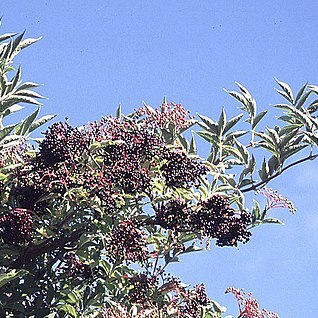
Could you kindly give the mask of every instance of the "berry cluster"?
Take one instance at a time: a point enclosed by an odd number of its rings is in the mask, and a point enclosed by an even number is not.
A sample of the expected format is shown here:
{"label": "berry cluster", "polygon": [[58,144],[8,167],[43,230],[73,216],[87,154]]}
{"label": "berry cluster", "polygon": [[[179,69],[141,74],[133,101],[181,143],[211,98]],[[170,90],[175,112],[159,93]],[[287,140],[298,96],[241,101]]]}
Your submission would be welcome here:
{"label": "berry cluster", "polygon": [[103,159],[103,178],[106,179],[103,183],[108,183],[111,187],[117,191],[121,190],[129,194],[135,194],[143,192],[148,188],[150,181],[148,174],[148,169],[144,168],[149,166],[149,162],[151,162],[158,157],[164,148],[162,140],[156,135],[150,132],[144,127],[139,126],[134,122],[122,122],[110,117],[106,117],[100,124],[96,123],[90,125],[92,136],[99,141],[113,141],[114,143],[103,148],[100,153]]}
{"label": "berry cluster", "polygon": [[237,246],[239,242],[247,243],[252,233],[246,228],[251,222],[251,216],[246,212],[236,213],[233,208],[229,204],[228,199],[220,195],[214,195],[206,201],[201,202],[200,207],[193,216],[192,222],[195,230],[199,231],[205,236],[218,239],[217,240],[216,244],[220,246]]}
{"label": "berry cluster", "polygon": [[197,185],[199,182],[199,178],[207,173],[207,169],[202,163],[195,159],[189,158],[185,153],[181,152],[166,151],[162,159],[166,161],[161,167],[161,171],[167,185],[177,187],[188,187],[192,185]]}
{"label": "berry cluster", "polygon": [[177,198],[178,199],[168,201],[168,203],[162,206],[160,210],[156,214],[156,220],[158,224],[167,229],[171,229],[176,231],[185,230],[189,230],[190,228],[191,217],[193,213],[192,209],[188,205],[183,199]]}
{"label": "berry cluster", "polygon": [[237,301],[239,308],[240,313],[239,317],[250,318],[279,318],[278,314],[275,313],[264,309],[261,310],[257,300],[253,297],[251,293],[248,293],[247,297],[246,298],[246,294],[243,289],[239,289],[231,287],[226,290],[226,293],[232,293],[235,297]]}
{"label": "berry cluster", "polygon": [[147,105],[140,108],[135,111],[136,116],[139,117],[145,116],[144,121],[147,124],[155,125],[161,128],[168,128],[169,124],[173,124],[178,132],[181,129],[186,128],[190,126],[192,117],[188,116],[190,112],[184,108],[181,104],[170,103],[168,104],[162,104],[160,109],[154,109]]}
{"label": "berry cluster", "polygon": [[157,279],[153,277],[149,277],[146,273],[141,273],[129,278],[129,282],[132,287],[128,294],[129,300],[131,303],[136,304],[142,304],[142,308],[146,308],[151,306],[151,297],[154,291],[158,284],[158,280]]}
{"label": "berry cluster", "polygon": [[92,270],[90,266],[79,259],[79,257],[73,254],[70,253],[66,255],[65,260],[66,266],[62,268],[67,272],[68,276],[78,280],[88,279],[92,277]]}
{"label": "berry cluster", "polygon": [[198,317],[200,313],[200,308],[208,305],[209,299],[206,293],[206,289],[204,284],[199,284],[201,285],[195,285],[193,289],[194,290],[187,290],[183,295],[184,300],[185,304],[181,310],[184,316],[193,317]]}
{"label": "berry cluster", "polygon": [[116,166],[113,166],[112,171],[113,172],[110,176],[111,184],[112,182],[113,187],[123,191],[128,194],[135,194],[140,193],[146,190],[150,183],[150,179],[147,170],[141,167],[140,163],[136,161],[128,160],[123,161],[116,162]]}
{"label": "berry cluster", "polygon": [[112,308],[105,308],[107,307],[103,306],[100,313],[99,318],[128,318],[127,310],[125,308],[121,307],[119,303],[117,303],[115,308],[111,307]]}
{"label": "berry cluster", "polygon": [[68,160],[73,161],[75,157],[79,157],[86,148],[88,143],[88,140],[85,134],[80,131],[76,128],[74,128],[66,122],[59,122],[54,124],[44,133],[45,137],[39,148],[39,159],[47,166],[52,166],[57,163],[64,162]]}
{"label": "berry cluster", "polygon": [[190,231],[199,232],[207,237],[217,239],[216,244],[220,246],[237,246],[239,241],[245,243],[249,240],[251,234],[247,227],[251,222],[251,216],[246,212],[235,212],[233,208],[229,205],[228,199],[220,195],[214,195],[207,200],[202,202],[195,208],[188,206],[185,201],[178,199],[169,201],[158,210],[156,214],[156,222],[163,227],[177,231]]}
{"label": "berry cluster", "polygon": [[[127,157],[131,158],[135,157],[139,161],[143,162],[146,160],[151,160],[160,153],[164,147],[163,140],[155,134],[150,132],[148,128],[137,124],[135,121],[127,121],[121,122],[117,119],[110,117],[106,117],[100,122],[95,122],[89,126],[90,128],[90,133],[96,141],[114,141],[119,142],[116,146],[121,153],[121,157]],[[117,148],[115,147],[107,147],[106,152],[112,148]]]}
{"label": "berry cluster", "polygon": [[119,225],[114,228],[111,234],[111,238],[107,247],[107,252],[111,261],[114,262],[116,261],[137,262],[143,263],[147,258],[148,254],[148,250],[146,245],[145,236],[144,232],[138,228],[136,221],[130,220],[126,220],[124,221],[120,221]]}
{"label": "berry cluster", "polygon": [[181,283],[179,279],[173,277],[170,283],[168,283],[171,294],[171,300],[164,309],[165,313],[170,317],[172,316],[180,318],[185,317],[198,318],[202,307],[209,306],[210,300],[207,295],[205,285],[203,284],[195,285],[193,289],[186,289]]}
{"label": "berry cluster", "polygon": [[17,208],[13,210],[11,210],[6,214],[5,214],[0,217],[0,235],[3,240],[6,244],[20,244],[27,243],[31,241],[33,237],[33,220],[31,215],[29,211],[25,209]]}

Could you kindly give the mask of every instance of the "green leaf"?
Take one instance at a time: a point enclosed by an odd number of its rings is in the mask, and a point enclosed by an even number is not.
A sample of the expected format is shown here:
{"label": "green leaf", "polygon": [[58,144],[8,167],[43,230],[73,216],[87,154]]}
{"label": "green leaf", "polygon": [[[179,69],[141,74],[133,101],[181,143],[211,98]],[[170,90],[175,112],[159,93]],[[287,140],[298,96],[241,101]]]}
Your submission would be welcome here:
{"label": "green leaf", "polygon": [[19,43],[15,50],[12,50],[12,52],[11,59],[12,59],[21,51],[34,43],[35,43],[41,39],[43,37],[38,37],[40,38],[30,38],[26,39]]}
{"label": "green leaf", "polygon": [[121,104],[119,104],[117,109],[116,112],[116,118],[120,120],[121,119],[122,109]]}
{"label": "green leaf", "polygon": [[257,201],[253,199],[254,204],[252,212],[254,221],[258,220],[260,219],[261,211],[260,213],[261,209],[260,206],[258,202],[259,201]]}
{"label": "green leaf", "polygon": [[296,102],[296,107],[297,109],[301,109],[302,107],[305,103],[309,97],[312,92],[311,91],[307,91],[309,92],[306,92],[298,102],[297,104]]}
{"label": "green leaf", "polygon": [[0,42],[2,42],[17,35],[17,33],[8,33],[0,35]]}
{"label": "green leaf", "polygon": [[241,94],[234,91],[229,91],[225,89],[223,89],[224,91],[237,100],[243,105],[245,110],[248,110],[248,102],[246,98]]}
{"label": "green leaf", "polygon": [[307,111],[311,114],[317,111],[318,109],[318,99],[315,100],[308,106]]}
{"label": "green leaf", "polygon": [[253,130],[262,119],[266,114],[267,112],[267,110],[261,112],[253,119],[252,124],[252,128]]}
{"label": "green leaf", "polygon": [[10,97],[5,98],[5,100],[6,102],[11,101],[13,103],[25,103],[37,105],[41,105],[41,103],[39,102],[34,98],[26,96],[12,95],[8,96]]}
{"label": "green leaf", "polygon": [[258,172],[260,177],[262,181],[266,180],[269,175],[269,167],[267,162],[266,162],[265,158],[264,158],[262,166],[262,169]]}
{"label": "green leaf", "polygon": [[284,136],[281,140],[279,145],[281,150],[285,148],[285,147],[289,147],[289,142],[297,135],[298,131],[298,129],[297,128],[292,130]]}
{"label": "green leaf", "polygon": [[233,126],[237,124],[243,116],[244,114],[242,113],[229,120],[226,124],[226,125],[224,129],[224,133],[225,133],[230,130]]}
{"label": "green leaf", "polygon": [[9,107],[4,111],[0,114],[4,117],[5,117],[24,108],[24,107],[17,104],[13,105]]}
{"label": "green leaf", "polygon": [[207,141],[212,144],[216,144],[220,141],[218,141],[218,137],[214,134],[208,131],[196,131],[195,133],[199,136]]}
{"label": "green leaf", "polygon": [[10,88],[9,87],[9,92],[10,92],[16,87],[20,80],[21,76],[21,67],[20,65],[15,75],[11,81]]}
{"label": "green leaf", "polygon": [[261,222],[264,223],[277,224],[284,225],[284,223],[278,219],[276,218],[268,218],[266,219],[265,219]]}
{"label": "green leaf", "polygon": [[195,140],[193,135],[190,142],[189,154],[197,154],[197,150]]}
{"label": "green leaf", "polygon": [[222,136],[226,125],[226,114],[224,108],[222,108],[221,114],[220,114],[218,122],[218,135],[221,136]]}
{"label": "green leaf", "polygon": [[61,310],[75,318],[79,317],[78,316],[76,310],[72,305],[68,304],[65,304],[61,306],[60,309]]}
{"label": "green leaf", "polygon": [[267,128],[266,129],[268,133],[268,136],[271,138],[272,142],[272,143],[275,147],[275,149],[278,149],[278,146],[280,142],[280,138],[276,130],[275,129]]}
{"label": "green leaf", "polygon": [[206,126],[203,126],[200,125],[200,121],[198,124],[204,129],[206,127],[212,132],[216,134],[218,134],[218,123],[208,117],[198,114],[198,116]]}
{"label": "green leaf", "polygon": [[0,129],[0,141],[2,141],[5,137],[9,135],[16,126],[16,124],[12,124],[14,125],[9,125],[5,127],[2,129]]}
{"label": "green leaf", "polygon": [[40,107],[38,107],[37,110],[30,115],[26,118],[19,124],[15,127],[15,134],[20,135],[25,135],[28,131],[34,121],[39,113],[40,109]]}
{"label": "green leaf", "polygon": [[195,245],[192,245],[188,246],[182,254],[193,252],[202,251],[203,249],[204,248]]}
{"label": "green leaf", "polygon": [[239,141],[235,140],[235,141],[237,148],[239,151],[243,159],[245,164],[248,164],[249,158],[249,152],[247,148],[242,144]]}
{"label": "green leaf", "polygon": [[318,136],[317,136],[312,133],[308,132],[303,132],[315,143],[318,147]]}
{"label": "green leaf", "polygon": [[294,103],[294,99],[292,91],[290,87],[287,83],[280,81],[279,80],[275,78],[275,79],[278,84],[283,90],[284,91],[280,91],[276,89],[275,90],[289,101],[293,104]]}
{"label": "green leaf", "polygon": [[269,171],[270,174],[272,174],[278,169],[279,165],[279,161],[276,155],[274,155],[269,159],[268,163]]}
{"label": "green leaf", "polygon": [[284,160],[291,156],[300,151],[309,145],[307,144],[296,144],[291,146],[290,146],[283,151],[282,156],[282,157]]}
{"label": "green leaf", "polygon": [[[308,82],[306,82],[301,88],[298,93],[295,100],[295,105],[297,109],[301,108],[301,107],[304,103],[306,99],[307,99],[311,92],[310,91],[308,92],[303,96],[303,95],[308,84]],[[301,98],[304,101],[300,102]]]}
{"label": "green leaf", "polygon": [[0,274],[0,288],[9,282],[17,278],[21,278],[22,277],[29,272],[25,270],[10,270],[9,272]]}
{"label": "green leaf", "polygon": [[23,83],[19,86],[19,90],[22,90],[31,88],[35,88],[39,86],[39,84],[32,82],[25,82]]}
{"label": "green leaf", "polygon": [[43,125],[51,120],[57,116],[55,115],[48,115],[44,116],[34,121],[30,126],[28,131],[31,132]]}
{"label": "green leaf", "polygon": [[34,98],[39,99],[44,99],[45,97],[37,93],[37,92],[25,89],[23,89],[23,90],[19,88],[15,93],[15,96],[22,96]]}
{"label": "green leaf", "polygon": [[187,152],[189,148],[189,144],[188,142],[185,138],[184,136],[180,135],[178,135],[179,140],[183,148],[184,148]]}

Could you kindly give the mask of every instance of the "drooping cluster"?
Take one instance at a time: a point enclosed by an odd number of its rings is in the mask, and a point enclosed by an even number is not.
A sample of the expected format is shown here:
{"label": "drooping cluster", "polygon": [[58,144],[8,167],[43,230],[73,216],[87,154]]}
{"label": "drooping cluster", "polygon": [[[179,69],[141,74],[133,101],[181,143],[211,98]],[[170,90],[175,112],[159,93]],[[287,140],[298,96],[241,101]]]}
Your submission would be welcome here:
{"label": "drooping cluster", "polygon": [[11,245],[20,244],[24,244],[32,241],[33,235],[33,219],[31,213],[26,209],[17,208],[7,212],[0,217],[0,236],[5,243]]}
{"label": "drooping cluster", "polygon": [[207,168],[199,161],[195,159],[189,157],[183,152],[166,151],[165,155],[162,157],[165,162],[161,167],[161,171],[165,181],[168,186],[181,187],[189,187],[193,185],[197,185],[199,182],[199,178],[207,173]]}
{"label": "drooping cluster", "polygon": [[226,293],[232,293],[235,297],[237,301],[239,309],[239,313],[240,313],[239,317],[246,318],[279,318],[278,314],[272,312],[265,309],[260,309],[260,307],[258,301],[254,298],[253,297],[251,293],[248,293],[246,298],[246,291],[245,293],[243,289],[240,289],[231,287],[226,290]]}
{"label": "drooping cluster", "polygon": [[200,207],[193,216],[192,222],[195,230],[200,231],[203,235],[217,239],[216,244],[220,246],[237,246],[239,242],[245,243],[249,240],[251,233],[247,228],[251,221],[251,216],[245,211],[237,212],[229,205],[228,199],[220,195],[214,195],[206,201],[201,202]]}
{"label": "drooping cluster", "polygon": [[251,221],[251,216],[245,211],[237,212],[229,205],[229,201],[227,198],[220,195],[214,195],[205,201],[201,202],[196,206],[191,206],[181,199],[170,200],[156,212],[156,222],[163,227],[167,229],[171,229],[177,231],[186,231],[199,232],[204,236],[209,238],[216,239],[216,244],[220,246],[237,246],[239,242],[245,243],[249,240],[251,233],[247,228]]}
{"label": "drooping cluster", "polygon": [[142,304],[143,309],[144,308],[151,307],[152,303],[151,301],[151,297],[153,294],[154,290],[157,286],[158,285],[158,281],[156,277],[151,277],[149,276],[145,273],[140,273],[130,278],[129,277],[129,282],[132,287],[128,293],[129,301],[134,304]]}
{"label": "drooping cluster", "polygon": [[138,227],[138,223],[133,220],[123,220],[125,221],[120,221],[119,225],[114,228],[111,233],[111,238],[108,243],[107,248],[107,252],[108,256],[112,262],[120,261],[133,262],[138,262],[143,263],[147,259],[148,255],[148,251],[146,243],[145,236],[144,232]]}
{"label": "drooping cluster", "polygon": [[160,210],[156,214],[156,220],[163,228],[170,229],[177,231],[187,230],[191,229],[191,219],[193,212],[190,206],[182,199],[178,198],[173,200],[168,201],[167,204],[163,205]]}

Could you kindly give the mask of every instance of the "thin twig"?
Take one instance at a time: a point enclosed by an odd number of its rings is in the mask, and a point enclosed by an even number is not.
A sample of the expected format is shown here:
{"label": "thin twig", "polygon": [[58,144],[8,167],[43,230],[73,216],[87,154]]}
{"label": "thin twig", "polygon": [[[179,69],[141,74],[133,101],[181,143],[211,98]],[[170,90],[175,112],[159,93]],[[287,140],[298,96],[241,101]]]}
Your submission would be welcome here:
{"label": "thin twig", "polygon": [[296,161],[288,165],[281,170],[270,176],[264,180],[258,183],[253,185],[248,188],[241,190],[242,193],[247,192],[255,190],[260,187],[266,184],[270,181],[282,174],[285,171],[294,166],[309,160],[313,160],[317,158],[318,156],[318,154],[312,155],[311,153],[310,155],[306,157]]}

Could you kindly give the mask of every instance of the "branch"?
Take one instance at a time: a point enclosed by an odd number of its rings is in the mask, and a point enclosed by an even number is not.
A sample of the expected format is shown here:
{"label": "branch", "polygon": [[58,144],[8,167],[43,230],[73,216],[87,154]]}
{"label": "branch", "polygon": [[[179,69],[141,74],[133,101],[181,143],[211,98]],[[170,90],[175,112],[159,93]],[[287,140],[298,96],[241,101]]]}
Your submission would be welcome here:
{"label": "branch", "polygon": [[288,165],[281,170],[270,176],[264,180],[258,183],[253,185],[248,188],[241,190],[242,193],[250,191],[255,190],[260,187],[266,184],[270,181],[277,177],[285,171],[292,167],[309,160],[313,160],[317,158],[318,156],[318,154],[312,155],[311,153],[310,155],[306,157],[296,161]]}
{"label": "branch", "polygon": [[31,260],[41,255],[55,250],[64,248],[66,244],[77,241],[86,230],[84,229],[79,229],[70,234],[69,236],[56,239],[57,238],[51,238],[46,240],[38,245],[31,245],[26,248],[17,260],[14,261],[11,265],[12,268],[19,268]]}

